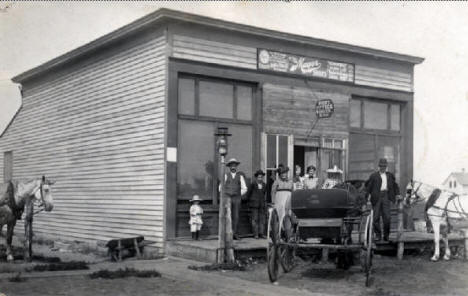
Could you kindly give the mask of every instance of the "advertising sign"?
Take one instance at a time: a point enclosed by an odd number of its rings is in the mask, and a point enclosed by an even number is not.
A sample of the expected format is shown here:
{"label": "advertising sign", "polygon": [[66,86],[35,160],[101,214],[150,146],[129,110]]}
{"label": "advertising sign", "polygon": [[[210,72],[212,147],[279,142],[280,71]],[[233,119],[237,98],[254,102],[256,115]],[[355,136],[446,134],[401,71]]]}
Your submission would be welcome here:
{"label": "advertising sign", "polygon": [[326,100],[321,100],[317,101],[316,106],[316,112],[317,118],[330,118],[334,111],[334,106],[333,101],[329,99],[324,99]]}
{"label": "advertising sign", "polygon": [[313,77],[335,80],[347,82],[354,82],[354,64],[331,61],[323,59],[307,57],[273,51],[265,49],[258,49],[257,66],[259,70],[268,70],[277,72],[281,72]]}

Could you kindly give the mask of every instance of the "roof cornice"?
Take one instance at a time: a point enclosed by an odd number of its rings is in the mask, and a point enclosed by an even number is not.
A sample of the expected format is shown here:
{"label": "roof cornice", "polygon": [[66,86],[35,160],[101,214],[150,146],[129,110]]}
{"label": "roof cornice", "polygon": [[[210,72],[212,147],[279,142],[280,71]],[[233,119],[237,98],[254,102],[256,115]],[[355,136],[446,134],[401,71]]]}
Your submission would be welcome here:
{"label": "roof cornice", "polygon": [[79,47],[18,75],[12,78],[12,81],[19,83],[32,78],[49,70],[69,62],[88,53],[98,49],[110,43],[130,35],[148,26],[156,24],[165,20],[173,20],[194,23],[211,27],[265,37],[279,39],[302,44],[336,50],[356,53],[377,58],[381,58],[413,64],[418,64],[423,62],[424,58],[396,53],[331,41],[287,33],[246,25],[179,11],[163,8],[156,11],[84,45]]}

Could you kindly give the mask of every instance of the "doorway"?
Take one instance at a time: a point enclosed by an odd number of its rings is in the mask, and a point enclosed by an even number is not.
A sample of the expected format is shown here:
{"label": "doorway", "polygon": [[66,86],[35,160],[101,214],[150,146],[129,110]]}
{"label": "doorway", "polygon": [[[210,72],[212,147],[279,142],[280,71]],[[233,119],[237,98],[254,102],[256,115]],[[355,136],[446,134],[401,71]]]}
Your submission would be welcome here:
{"label": "doorway", "polygon": [[307,167],[312,165],[316,167],[317,169],[319,166],[319,148],[317,147],[304,146],[300,145],[295,145],[294,148],[294,168],[298,165],[301,167],[303,176],[306,172]]}

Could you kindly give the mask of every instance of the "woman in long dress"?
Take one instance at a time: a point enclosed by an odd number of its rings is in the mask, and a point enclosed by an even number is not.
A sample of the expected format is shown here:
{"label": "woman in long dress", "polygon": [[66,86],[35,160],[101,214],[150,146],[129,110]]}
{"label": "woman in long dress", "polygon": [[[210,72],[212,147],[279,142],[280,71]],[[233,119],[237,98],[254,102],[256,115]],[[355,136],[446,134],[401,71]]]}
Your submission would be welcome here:
{"label": "woman in long dress", "polygon": [[275,209],[277,211],[280,224],[280,230],[282,223],[283,219],[286,214],[290,214],[291,210],[291,193],[293,190],[293,184],[292,180],[288,180],[288,175],[289,167],[284,167],[278,169],[279,178],[276,179],[272,186],[271,196],[272,196]]}

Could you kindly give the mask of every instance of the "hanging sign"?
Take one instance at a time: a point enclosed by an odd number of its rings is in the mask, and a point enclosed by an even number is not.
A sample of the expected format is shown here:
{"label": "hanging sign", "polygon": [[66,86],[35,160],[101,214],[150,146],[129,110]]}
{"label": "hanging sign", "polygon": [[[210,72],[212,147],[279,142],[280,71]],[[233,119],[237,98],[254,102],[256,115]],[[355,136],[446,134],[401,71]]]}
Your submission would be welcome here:
{"label": "hanging sign", "polygon": [[334,105],[332,100],[328,99],[323,99],[325,100],[321,100],[317,101],[316,105],[316,109],[315,111],[318,119],[319,118],[330,118],[334,111]]}
{"label": "hanging sign", "polygon": [[349,82],[354,82],[354,65],[349,63],[337,62],[318,58],[314,58],[273,51],[265,49],[258,49],[257,54],[258,54],[257,65],[258,69],[295,74],[306,76],[321,78]]}

